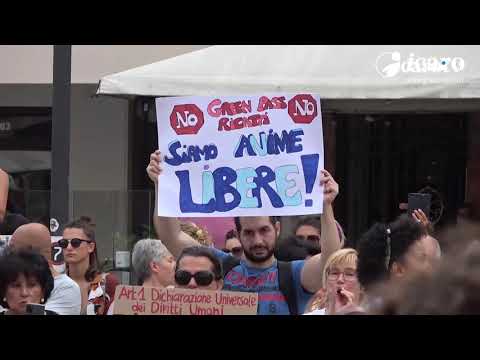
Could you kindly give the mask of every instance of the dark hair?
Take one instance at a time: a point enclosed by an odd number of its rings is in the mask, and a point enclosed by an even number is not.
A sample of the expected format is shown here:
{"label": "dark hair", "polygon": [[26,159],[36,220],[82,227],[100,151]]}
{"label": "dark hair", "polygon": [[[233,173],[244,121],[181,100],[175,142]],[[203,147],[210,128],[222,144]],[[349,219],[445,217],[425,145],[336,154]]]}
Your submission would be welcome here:
{"label": "dark hair", "polygon": [[225,236],[225,244],[226,244],[228,240],[235,238],[239,238],[237,231],[234,229],[232,229],[228,231]]}
{"label": "dark hair", "polygon": [[204,257],[209,259],[213,265],[213,269],[212,269],[216,279],[218,280],[222,278],[222,267],[221,263],[210,248],[203,246],[190,246],[192,247],[187,247],[183,249],[176,262],[175,271],[177,271],[179,267],[180,261],[183,257],[189,256],[196,257]]}
{"label": "dark hair", "polygon": [[[234,219],[237,232],[239,234],[241,233],[241,229],[242,229],[240,221],[240,217],[235,217]],[[277,217],[273,216],[269,216],[269,219],[272,225],[274,225],[279,221]]]}
{"label": "dark hair", "polygon": [[13,251],[10,249],[4,251],[0,258],[0,305],[7,308],[10,306],[3,300],[5,298],[8,286],[17,280],[19,276],[23,274],[27,278],[35,278],[42,288],[44,294],[43,298],[46,303],[54,287],[54,281],[48,262],[42,255],[35,251],[31,250],[25,250]]}
{"label": "dark hair", "polygon": [[[95,224],[90,217],[86,216],[81,216],[81,217],[70,222],[64,226],[64,230],[67,228],[82,229],[88,239],[95,243]],[[89,256],[89,266],[85,274],[85,278],[88,282],[93,281],[96,275],[100,274],[99,268],[97,252],[97,248],[96,243],[94,250]]]}
{"label": "dark hair", "polygon": [[226,233],[225,238],[227,240],[233,238],[238,238],[238,234],[236,230],[234,229],[232,229]]}
{"label": "dark hair", "polygon": [[14,213],[6,212],[3,222],[0,222],[0,234],[5,235],[12,235],[15,231],[18,228],[23,225],[30,223],[30,222],[27,218],[20,214]]}
{"label": "dark hair", "polygon": [[321,221],[319,216],[308,216],[303,218],[298,221],[295,228],[294,233],[302,226],[310,226],[315,228],[316,229],[320,232],[321,232]]}
{"label": "dark hair", "polygon": [[305,240],[294,235],[292,235],[279,242],[275,250],[275,256],[278,260],[282,261],[286,261],[303,260],[308,256],[313,256],[321,252],[320,246],[311,242],[312,241]]}
{"label": "dark hair", "polygon": [[[403,215],[389,225],[378,223],[374,224],[361,238],[358,245],[358,262],[357,271],[359,282],[363,287],[368,288],[377,283],[388,278],[391,265],[395,262],[401,262],[404,256],[408,251],[410,246],[427,234],[426,229],[409,215]],[[389,228],[390,234],[387,233]]]}
{"label": "dark hair", "polygon": [[383,289],[383,303],[375,313],[389,315],[471,315],[480,313],[480,252],[478,247],[474,249],[467,249],[464,254],[452,256],[444,261],[437,270],[431,274],[427,273],[420,273],[405,283],[393,284]]}

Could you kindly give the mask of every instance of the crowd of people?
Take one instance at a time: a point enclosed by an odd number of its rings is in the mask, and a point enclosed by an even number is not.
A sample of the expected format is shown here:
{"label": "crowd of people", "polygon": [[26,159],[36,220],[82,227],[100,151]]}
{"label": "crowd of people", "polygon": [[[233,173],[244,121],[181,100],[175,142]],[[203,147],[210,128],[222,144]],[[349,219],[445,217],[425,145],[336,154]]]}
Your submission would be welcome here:
{"label": "crowd of people", "polygon": [[[137,285],[148,287],[235,291],[258,293],[258,315],[446,314],[474,314],[480,311],[480,235],[470,231],[462,249],[450,254],[442,250],[427,216],[420,210],[400,216],[391,223],[376,223],[357,240],[355,249],[346,246],[346,237],[342,227],[335,218],[333,204],[339,192],[339,185],[328,171],[322,169],[319,185],[323,187],[323,213],[317,216],[302,216],[291,233],[281,235],[281,224],[278,218],[271,216],[248,216],[235,218],[235,228],[227,232],[221,249],[216,248],[208,230],[192,222],[185,222],[173,217],[158,217],[156,208],[152,219],[157,237],[137,241],[132,249],[131,262]],[[63,250],[66,267],[65,274],[58,273],[53,265],[51,236],[47,227],[37,223],[20,223],[13,229],[9,245],[0,256],[0,314],[95,315],[112,315],[115,309],[114,293],[119,281],[113,273],[104,272],[99,268],[94,221],[85,216],[63,225],[62,239],[56,242]],[[162,155],[157,151],[151,155],[146,171],[157,191],[162,185]],[[6,220],[8,194],[8,175],[0,170],[0,226]],[[459,235],[450,232],[450,238]]]}

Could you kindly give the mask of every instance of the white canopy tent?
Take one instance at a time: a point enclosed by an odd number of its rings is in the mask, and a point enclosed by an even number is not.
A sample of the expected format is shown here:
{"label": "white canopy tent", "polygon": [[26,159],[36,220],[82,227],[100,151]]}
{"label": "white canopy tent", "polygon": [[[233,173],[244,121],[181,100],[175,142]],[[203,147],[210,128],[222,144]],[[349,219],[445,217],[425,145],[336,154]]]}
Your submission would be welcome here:
{"label": "white canopy tent", "polygon": [[99,83],[97,95],[137,96],[228,95],[267,92],[283,92],[290,93],[307,92],[316,93],[325,99],[474,99],[480,97],[480,46],[462,46],[352,45],[286,46],[253,45],[244,46],[235,45],[231,46],[213,46],[159,62],[103,77]]}

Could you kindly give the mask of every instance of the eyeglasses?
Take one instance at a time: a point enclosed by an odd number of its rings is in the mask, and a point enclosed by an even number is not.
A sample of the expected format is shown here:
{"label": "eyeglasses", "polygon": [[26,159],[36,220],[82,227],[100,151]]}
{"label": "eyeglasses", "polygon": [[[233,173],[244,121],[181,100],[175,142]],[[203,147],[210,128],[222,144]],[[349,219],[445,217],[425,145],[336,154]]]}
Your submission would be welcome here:
{"label": "eyeglasses", "polygon": [[77,248],[80,247],[81,243],[84,242],[90,243],[92,242],[91,240],[87,240],[75,238],[74,238],[70,240],[68,239],[59,239],[57,243],[61,248],[66,249],[70,243],[73,248]]}
{"label": "eyeglasses", "polygon": [[238,255],[242,253],[243,253],[243,247],[239,246],[241,247],[234,247],[231,249],[224,248],[222,252],[231,253],[234,255]]}
{"label": "eyeglasses", "polygon": [[298,239],[299,238],[303,240],[306,240],[314,242],[318,242],[320,241],[320,237],[317,235],[310,235],[306,236],[302,235],[296,235]]}
{"label": "eyeglasses", "polygon": [[214,281],[215,275],[210,271],[200,271],[193,274],[187,271],[183,270],[177,270],[175,273],[175,281],[178,285],[185,286],[190,283],[192,277],[194,278],[197,285],[202,286],[208,286]]}
{"label": "eyeglasses", "polygon": [[343,274],[345,282],[346,281],[354,281],[357,279],[357,275],[356,271],[351,271],[348,270],[343,272],[336,270],[331,270],[333,271],[329,271],[327,276],[328,280],[336,280],[339,278],[340,274]]}

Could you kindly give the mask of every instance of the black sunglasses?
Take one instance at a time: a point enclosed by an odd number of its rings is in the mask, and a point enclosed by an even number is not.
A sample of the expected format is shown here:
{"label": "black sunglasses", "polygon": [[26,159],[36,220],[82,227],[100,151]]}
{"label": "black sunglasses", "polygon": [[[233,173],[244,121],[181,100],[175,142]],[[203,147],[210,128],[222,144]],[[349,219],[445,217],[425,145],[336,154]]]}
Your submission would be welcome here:
{"label": "black sunglasses", "polygon": [[222,249],[223,252],[230,253],[230,252],[234,254],[239,254],[243,252],[243,247],[233,247],[231,250],[226,248]]}
{"label": "black sunglasses", "polygon": [[177,270],[175,273],[175,281],[178,285],[185,286],[190,283],[192,277],[194,278],[197,285],[202,286],[208,286],[214,281],[215,275],[210,271],[200,271],[193,274],[187,271],[183,270]]}
{"label": "black sunglasses", "polygon": [[74,238],[70,240],[68,239],[62,239],[58,240],[57,245],[64,249],[67,249],[69,242],[73,248],[77,248],[80,247],[81,243],[84,242],[91,243],[91,241],[89,240],[80,239],[76,238]]}

